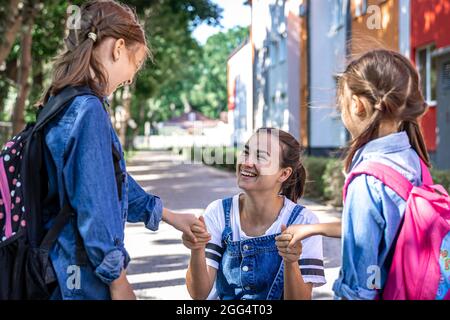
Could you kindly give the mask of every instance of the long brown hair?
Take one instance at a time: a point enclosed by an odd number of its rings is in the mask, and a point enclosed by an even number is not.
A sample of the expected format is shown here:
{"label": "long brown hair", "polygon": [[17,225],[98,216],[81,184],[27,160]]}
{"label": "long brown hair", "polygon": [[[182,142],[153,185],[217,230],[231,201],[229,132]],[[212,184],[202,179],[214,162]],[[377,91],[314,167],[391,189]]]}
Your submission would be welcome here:
{"label": "long brown hair", "polygon": [[303,151],[298,141],[290,134],[282,130],[274,128],[261,128],[257,130],[256,134],[264,133],[276,136],[280,143],[281,152],[280,153],[280,168],[285,168],[292,167],[292,172],[288,179],[284,181],[281,187],[280,193],[295,203],[303,194],[305,189],[306,177],[306,171],[303,165],[302,156]]}
{"label": "long brown hair", "polygon": [[360,135],[350,142],[344,162],[345,171],[349,172],[354,155],[358,149],[377,137],[380,124],[383,120],[395,120],[400,122],[399,131],[405,131],[408,135],[411,145],[424,162],[431,166],[429,157],[419,125],[418,120],[426,111],[428,107],[419,88],[419,76],[417,71],[410,61],[402,55],[394,51],[379,49],[364,54],[350,63],[345,71],[341,76],[338,83],[338,105],[342,108],[349,108],[351,99],[345,90],[346,86],[352,94],[365,99],[364,107],[369,118],[367,126]]}
{"label": "long brown hair", "polygon": [[[150,50],[148,48],[144,30],[140,24],[137,15],[130,7],[111,0],[94,0],[86,3],[81,6],[80,11],[81,20],[78,29],[71,28],[65,41],[65,51],[55,59],[52,81],[49,87],[38,104],[42,104],[46,102],[51,95],[57,95],[65,86],[88,86],[97,96],[105,96],[108,84],[108,77],[98,56],[95,50],[101,43],[105,39],[109,37],[117,39],[123,38],[128,49],[134,49],[137,44],[143,44],[147,50],[147,56],[151,55]],[[96,41],[88,37],[89,32],[95,33],[97,37]]]}

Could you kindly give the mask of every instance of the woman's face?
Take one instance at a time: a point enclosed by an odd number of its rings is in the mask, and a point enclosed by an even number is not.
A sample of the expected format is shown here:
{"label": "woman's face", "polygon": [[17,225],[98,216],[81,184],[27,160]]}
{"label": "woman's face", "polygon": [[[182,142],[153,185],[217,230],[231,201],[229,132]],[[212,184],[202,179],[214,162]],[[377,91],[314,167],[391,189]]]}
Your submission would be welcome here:
{"label": "woman's face", "polygon": [[281,152],[280,143],[277,136],[273,134],[262,133],[258,133],[253,135],[245,146],[240,155],[236,167],[237,181],[239,188],[245,191],[265,191],[270,190],[279,191],[282,183],[287,179],[292,171],[291,168],[280,169]]}
{"label": "woman's face", "polygon": [[108,75],[108,95],[112,94],[115,90],[124,85],[131,84],[136,74],[141,67],[146,57],[146,50],[145,46],[140,44],[136,47],[132,49],[126,47],[124,39],[116,39],[110,38],[105,40],[99,48],[99,54],[101,55],[101,59]]}

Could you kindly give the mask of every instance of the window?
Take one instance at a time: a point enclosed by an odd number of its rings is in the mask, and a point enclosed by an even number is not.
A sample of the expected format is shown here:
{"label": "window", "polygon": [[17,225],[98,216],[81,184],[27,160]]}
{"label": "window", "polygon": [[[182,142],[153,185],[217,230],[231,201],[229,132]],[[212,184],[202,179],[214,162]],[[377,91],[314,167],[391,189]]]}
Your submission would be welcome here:
{"label": "window", "polygon": [[333,25],[334,29],[337,29],[343,26],[344,24],[344,17],[343,0],[336,0],[334,5],[333,12]]}
{"label": "window", "polygon": [[354,7],[355,17],[359,17],[365,15],[367,11],[367,0],[354,0]]}
{"label": "window", "polygon": [[422,92],[427,102],[431,105],[435,105],[437,98],[437,67],[436,58],[432,57],[432,54],[435,49],[435,45],[431,45],[420,49],[417,52],[416,60],[417,62],[417,66],[420,76],[420,80]]}
{"label": "window", "polygon": [[280,42],[279,49],[279,62],[281,63],[285,61],[287,57],[287,44],[286,37],[282,37]]}

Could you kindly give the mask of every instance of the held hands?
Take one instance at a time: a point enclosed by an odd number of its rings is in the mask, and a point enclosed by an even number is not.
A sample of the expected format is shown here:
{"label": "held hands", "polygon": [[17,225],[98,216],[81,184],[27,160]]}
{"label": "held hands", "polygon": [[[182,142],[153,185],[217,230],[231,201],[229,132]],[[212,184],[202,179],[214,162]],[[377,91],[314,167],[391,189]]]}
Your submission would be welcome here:
{"label": "held hands", "polygon": [[301,241],[297,240],[290,226],[288,229],[285,225],[282,225],[281,230],[283,233],[275,238],[278,251],[280,256],[284,259],[285,263],[297,263],[299,259],[302,252],[302,246]]}
{"label": "held hands", "polygon": [[206,245],[211,239],[211,235],[208,233],[204,219],[201,215],[199,218],[195,220],[193,224],[190,227],[190,232],[193,236],[193,238],[184,232],[182,237],[183,243],[186,247],[192,250],[199,250],[204,249]]}

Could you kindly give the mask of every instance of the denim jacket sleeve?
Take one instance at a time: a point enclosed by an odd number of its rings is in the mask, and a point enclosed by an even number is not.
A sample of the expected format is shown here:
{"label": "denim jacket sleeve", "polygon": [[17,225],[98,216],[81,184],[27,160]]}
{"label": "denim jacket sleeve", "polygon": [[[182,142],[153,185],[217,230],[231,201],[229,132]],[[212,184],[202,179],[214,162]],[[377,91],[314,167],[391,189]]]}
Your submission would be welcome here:
{"label": "denim jacket sleeve", "polygon": [[89,96],[81,101],[82,105],[78,108],[78,113],[74,121],[65,149],[65,162],[63,171],[64,183],[68,198],[77,215],[77,224],[89,259],[95,269],[95,273],[104,283],[109,284],[120,276],[121,271],[129,261],[129,257],[124,247],[123,241],[124,237],[124,223],[117,192],[112,154],[112,140],[110,128],[110,120],[99,99]]}
{"label": "denim jacket sleeve", "polygon": [[127,221],[132,223],[137,222],[144,222],[147,229],[154,231],[158,230],[159,224],[162,218],[163,205],[161,199],[157,196],[149,194],[127,173],[128,185],[128,212]]}
{"label": "denim jacket sleeve", "polygon": [[377,297],[378,292],[373,285],[380,282],[379,248],[383,238],[384,220],[382,216],[382,208],[381,199],[376,186],[381,182],[371,176],[364,175],[360,175],[353,180],[349,186],[343,211],[342,220],[343,235],[342,242],[342,265],[339,277],[335,283],[333,289],[337,297],[352,300],[359,299],[372,300]]}

